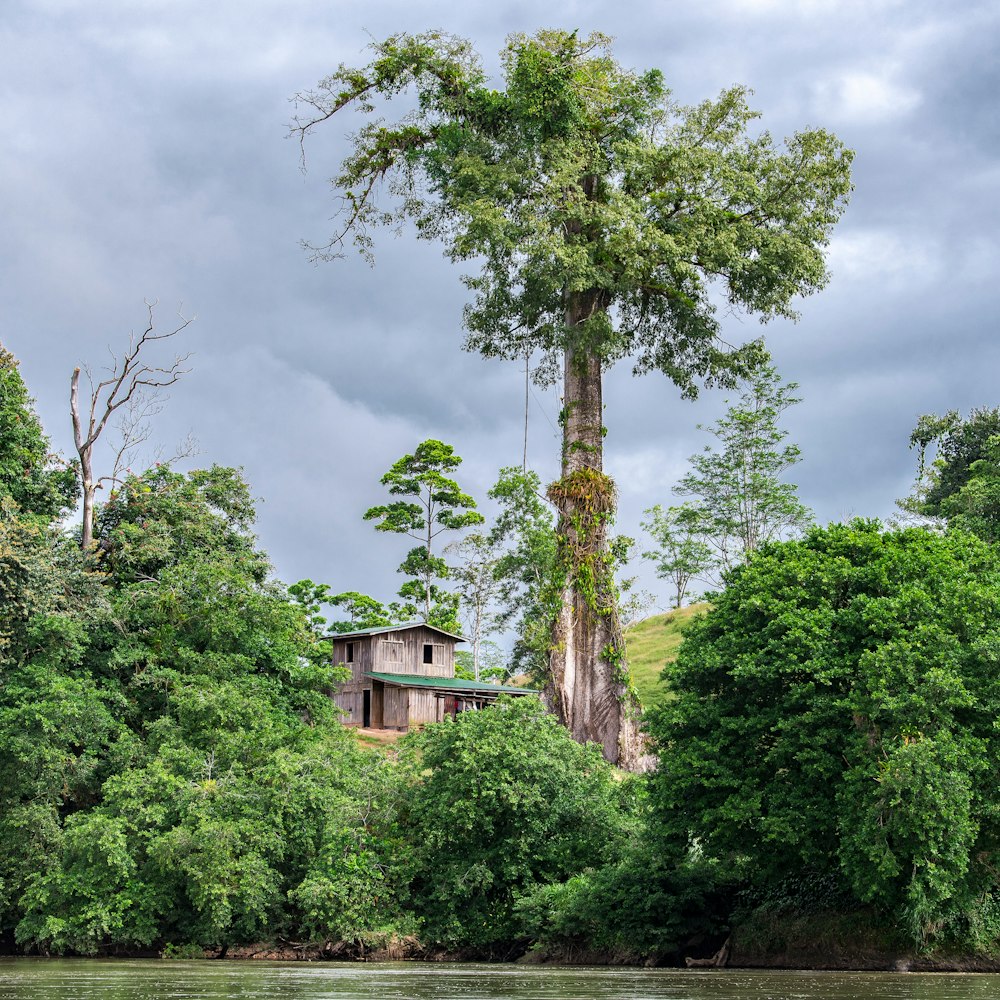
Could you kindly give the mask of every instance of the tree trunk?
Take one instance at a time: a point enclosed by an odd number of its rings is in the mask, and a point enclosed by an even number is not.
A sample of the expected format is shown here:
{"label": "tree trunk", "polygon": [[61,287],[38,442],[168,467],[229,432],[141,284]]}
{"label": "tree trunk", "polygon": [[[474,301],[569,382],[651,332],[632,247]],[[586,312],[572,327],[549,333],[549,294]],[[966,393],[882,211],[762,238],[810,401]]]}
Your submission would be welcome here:
{"label": "tree trunk", "polygon": [[81,369],[77,366],[74,370],[71,380],[70,404],[75,446],[79,456],[83,507],[81,533],[81,548],[85,551],[90,550],[93,544],[94,506],[97,485],[94,481],[92,463],[94,438],[93,429],[92,405],[90,425],[85,432],[83,425],[79,405],[79,382]]}
{"label": "tree trunk", "polygon": [[425,595],[425,613],[424,622],[429,622],[431,615],[431,580],[430,571],[431,549],[433,537],[432,531],[433,527],[432,517],[433,513],[433,500],[429,486],[428,489],[428,497],[425,503],[427,524],[427,533],[425,550],[426,566],[424,585]]}
{"label": "tree trunk", "polygon": [[[550,487],[550,495],[559,510],[558,534],[565,580],[561,609],[555,621],[545,695],[554,711],[576,740],[600,743],[606,760],[629,770],[641,767],[642,743],[638,724],[639,706],[630,685],[606,529],[613,515],[615,499],[613,482],[602,473],[603,438],[602,367],[599,355],[569,348],[565,353],[563,426],[564,430],[562,479]],[[577,293],[571,297],[566,318],[567,326],[576,326],[600,307],[597,293]]]}
{"label": "tree trunk", "polygon": [[90,459],[90,454],[87,452],[85,460],[81,460],[82,495],[83,509],[82,513],[81,546],[82,550],[89,551],[93,546],[94,510],[96,491]]}

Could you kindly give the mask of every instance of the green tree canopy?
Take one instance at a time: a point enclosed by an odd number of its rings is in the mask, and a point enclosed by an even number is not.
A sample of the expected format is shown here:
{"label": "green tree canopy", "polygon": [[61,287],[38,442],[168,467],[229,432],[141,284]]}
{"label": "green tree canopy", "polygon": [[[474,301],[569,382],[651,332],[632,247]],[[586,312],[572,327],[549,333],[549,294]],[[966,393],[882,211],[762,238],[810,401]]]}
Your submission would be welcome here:
{"label": "green tree canopy", "polygon": [[21,914],[20,899],[32,875],[50,864],[60,842],[60,815],[85,805],[108,772],[122,731],[119,717],[122,702],[80,668],[90,631],[107,622],[109,611],[99,579],[81,559],[78,549],[61,536],[55,521],[76,498],[76,473],[55,461],[13,356],[0,346],[0,933],[10,933]]}
{"label": "green tree canopy", "polygon": [[104,684],[84,666],[91,634],[114,625],[101,578],[86,563],[78,547],[35,515],[23,516],[8,498],[0,498],[0,933],[9,934],[23,914],[22,897],[32,878],[56,863],[62,837],[61,818],[90,805],[100,786],[131,747],[131,735],[122,722],[125,705],[117,686]]}
{"label": "green tree canopy", "polygon": [[266,557],[258,548],[250,530],[256,514],[249,488],[238,469],[216,466],[182,475],[161,464],[139,476],[129,476],[98,511],[96,540],[114,582],[120,586],[158,578],[160,572],[184,560],[229,557],[251,581],[262,584],[271,568]]}
{"label": "green tree canopy", "polygon": [[[674,103],[658,69],[636,74],[614,62],[608,37],[546,30],[533,37],[512,34],[503,55],[506,90],[491,87],[469,42],[439,33],[397,35],[372,45],[374,60],[362,68],[341,67],[298,101],[309,109],[294,125],[302,139],[339,110],[352,106],[374,117],[356,133],[354,150],[333,183],[347,194],[347,218],[324,252],[338,254],[349,233],[363,251],[372,247],[368,227],[413,219],[422,238],[443,239],[453,260],[486,260],[479,274],[466,280],[477,296],[466,314],[470,346],[490,356],[523,359],[526,350],[557,351],[576,347],[607,362],[634,355],[637,371],[662,370],[693,395],[699,378],[717,376],[751,359],[745,351],[728,352],[720,340],[710,289],[719,281],[731,303],[764,316],[791,315],[790,298],[822,287],[827,277],[822,249],[848,195],[851,154],[829,133],[819,130],[796,133],[781,150],[766,131],[752,134],[747,88],[734,87],[693,108]],[[375,104],[413,88],[418,99],[415,111],[393,124],[374,118]],[[592,306],[586,319],[567,323],[567,297],[583,294]],[[390,206],[376,201],[384,180],[398,200]]]}
{"label": "green tree canopy", "polygon": [[[911,436],[910,444],[919,448],[920,474],[914,495],[899,503],[905,511],[928,517],[943,519],[951,525],[970,531],[991,542],[1000,541],[1000,409],[974,409],[964,421],[956,410],[941,417],[931,414],[921,416]],[[928,451],[935,453],[932,462],[927,463]]]}
{"label": "green tree canopy", "polygon": [[1000,700],[1000,564],[994,550],[962,532],[942,536],[918,528],[886,533],[874,522],[811,529],[802,541],[768,544],[748,563],[731,572],[707,615],[690,626],[676,662],[663,675],[675,698],[653,712],[650,724],[661,754],[653,792],[658,816],[675,845],[695,838],[707,855],[727,860],[749,859],[761,879],[775,881],[803,869],[842,873],[858,898],[905,918],[918,940],[953,921],[971,920],[995,885],[1000,757],[994,731]]}
{"label": "green tree canopy", "polygon": [[380,927],[395,896],[385,877],[388,861],[376,846],[381,810],[369,801],[384,781],[376,761],[353,743],[337,719],[327,692],[337,676],[304,608],[269,578],[269,565],[250,531],[254,513],[249,490],[236,470],[214,467],[181,475],[162,467],[128,479],[99,512],[96,542],[106,571],[87,619],[38,606],[34,636],[57,632],[58,641],[33,649],[0,689],[0,774],[9,775],[0,825],[4,857],[15,856],[18,868],[3,921],[26,946],[86,953],[163,941],[218,947],[298,928],[335,936]]}
{"label": "green tree canopy", "polygon": [[329,603],[342,609],[349,615],[349,620],[332,623],[331,628],[333,632],[345,632],[387,626],[398,623],[401,619],[399,606],[394,604],[386,606],[374,598],[356,591],[350,591],[330,596]]}
{"label": "green tree canopy", "polygon": [[54,519],[74,502],[78,493],[75,474],[71,468],[57,462],[50,452],[49,442],[34,411],[32,401],[22,380],[15,357],[0,344],[0,498],[9,497],[22,513],[39,515],[45,519]]}

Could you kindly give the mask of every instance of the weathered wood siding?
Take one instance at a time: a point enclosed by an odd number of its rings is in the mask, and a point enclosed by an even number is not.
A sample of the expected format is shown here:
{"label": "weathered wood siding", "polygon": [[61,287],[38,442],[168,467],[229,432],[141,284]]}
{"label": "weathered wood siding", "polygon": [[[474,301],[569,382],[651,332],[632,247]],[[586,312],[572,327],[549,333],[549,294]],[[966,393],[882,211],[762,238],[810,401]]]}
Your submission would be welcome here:
{"label": "weathered wood siding", "polygon": [[407,729],[409,725],[409,701],[410,689],[397,687],[393,685],[385,685],[383,703],[383,727],[389,729]]}
{"label": "weathered wood siding", "polygon": [[420,689],[410,689],[409,704],[409,725],[414,726],[439,721],[438,712],[438,702],[444,700],[438,698],[434,692]]}
{"label": "weathered wood siding", "polygon": [[[344,712],[343,721],[345,725],[361,726],[363,722],[363,691],[371,688],[371,681],[365,678],[364,673],[373,671],[375,645],[377,637],[362,636],[351,639],[334,638],[332,660],[334,664],[343,664],[351,669],[351,678],[339,685],[333,697],[335,704]],[[351,660],[348,659],[349,652],[353,654]],[[354,647],[349,651],[349,644]]]}
{"label": "weathered wood siding", "polygon": [[[377,637],[366,637],[351,639],[334,638],[333,643],[332,663],[337,664],[343,664],[351,669],[351,679],[348,683],[364,683],[363,673],[373,671],[374,654],[373,650]],[[352,646],[353,659],[348,659],[349,651],[347,646]]]}
{"label": "weathered wood siding", "polygon": [[[374,666],[364,668],[378,672],[401,674],[414,674],[426,676],[454,677],[454,662],[455,641],[423,626],[406,630],[375,637]],[[425,662],[425,647],[430,647],[431,662]]]}
{"label": "weathered wood siding", "polygon": [[363,692],[338,690],[333,695],[333,700],[336,706],[340,709],[342,714],[341,721],[348,726],[361,726],[363,721]]}

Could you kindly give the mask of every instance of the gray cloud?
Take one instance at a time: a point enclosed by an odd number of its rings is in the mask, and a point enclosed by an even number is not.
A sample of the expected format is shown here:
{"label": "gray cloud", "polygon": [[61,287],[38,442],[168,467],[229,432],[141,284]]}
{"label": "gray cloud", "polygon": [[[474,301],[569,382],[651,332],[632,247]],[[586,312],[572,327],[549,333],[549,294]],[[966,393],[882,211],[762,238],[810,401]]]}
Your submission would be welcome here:
{"label": "gray cloud", "polygon": [[[802,304],[802,321],[760,327],[752,317],[725,320],[731,340],[765,334],[782,373],[800,383],[804,402],[787,414],[787,427],[804,452],[797,474],[803,498],[821,519],[888,514],[914,472],[906,441],[918,413],[996,403],[996,293],[998,213],[997,12],[986,2],[946,10],[932,3],[723,0],[684,6],[642,2],[625,7],[557,0],[541,14],[527,3],[458,6],[425,0],[358,9],[273,0],[248,5],[232,3],[20,0],[0,10],[0,129],[0,340],[18,355],[44,421],[59,448],[70,450],[66,398],[70,369],[83,358],[96,363],[144,319],[142,297],[159,298],[158,316],[166,323],[180,305],[199,319],[183,336],[196,365],[156,424],[166,447],[192,429],[203,445],[201,460],[243,465],[262,504],[258,530],[283,579],[304,577],[391,596],[404,544],[371,531],[359,516],[380,497],[379,477],[392,461],[429,435],[450,441],[464,457],[462,481],[482,497],[500,466],[521,460],[523,385],[517,368],[461,352],[464,287],[438,247],[381,233],[374,270],[355,258],[314,268],[298,244],[327,237],[335,209],[326,178],[335,171],[351,121],[334,122],[308,145],[308,172],[300,173],[296,143],[285,138],[293,93],[310,88],[340,61],[363,62],[368,37],[440,26],[473,39],[494,73],[505,34],[555,25],[614,34],[622,63],[662,68],[679,102],[695,102],[737,81],[753,86],[763,125],[779,136],[805,126],[828,126],[857,150],[855,197],[831,247],[832,285]],[[607,380],[608,466],[621,484],[621,530],[636,535],[643,507],[670,499],[670,489],[726,400],[718,391],[686,404],[660,375],[635,380],[623,364]],[[546,479],[558,472],[557,393],[534,389],[531,404],[529,458]]]}

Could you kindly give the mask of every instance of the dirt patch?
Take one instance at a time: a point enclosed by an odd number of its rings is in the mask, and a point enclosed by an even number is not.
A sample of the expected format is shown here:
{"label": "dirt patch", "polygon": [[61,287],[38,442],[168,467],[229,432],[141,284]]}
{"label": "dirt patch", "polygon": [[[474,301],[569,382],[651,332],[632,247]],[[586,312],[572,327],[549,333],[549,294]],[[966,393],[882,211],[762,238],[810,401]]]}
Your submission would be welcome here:
{"label": "dirt patch", "polygon": [[380,744],[394,744],[407,734],[405,732],[397,730],[364,728],[358,727],[351,727],[361,741]]}

